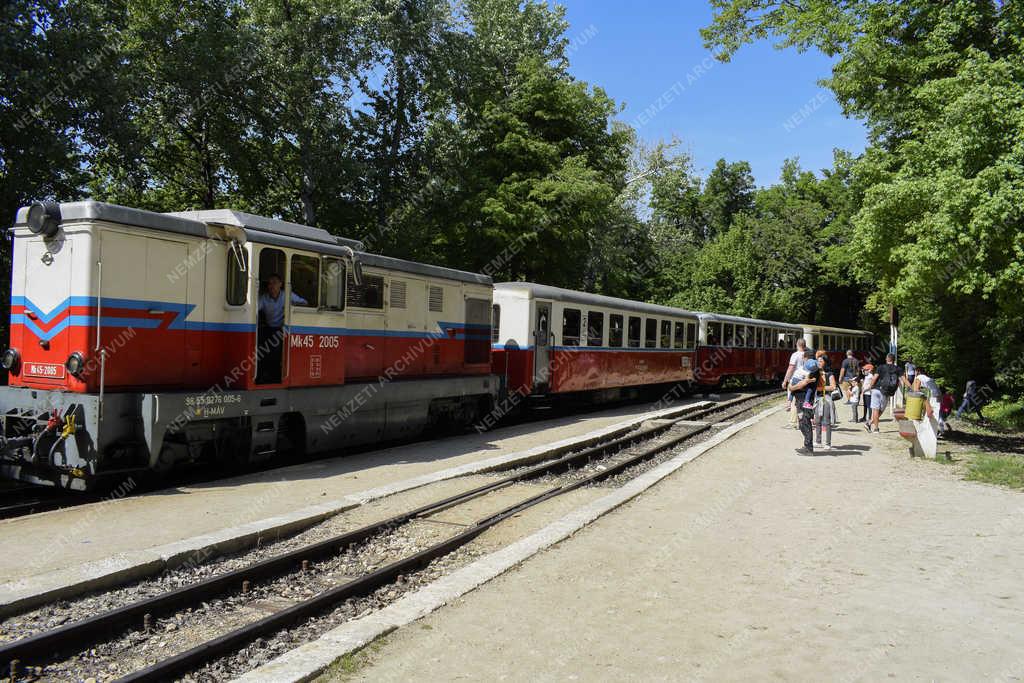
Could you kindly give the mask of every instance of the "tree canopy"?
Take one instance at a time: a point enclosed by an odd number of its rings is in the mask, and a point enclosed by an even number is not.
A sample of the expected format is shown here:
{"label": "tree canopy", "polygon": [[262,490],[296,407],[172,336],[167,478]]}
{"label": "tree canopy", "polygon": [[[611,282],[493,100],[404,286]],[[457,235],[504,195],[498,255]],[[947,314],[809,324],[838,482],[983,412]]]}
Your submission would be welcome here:
{"label": "tree canopy", "polygon": [[779,47],[820,51],[836,59],[827,85],[845,112],[866,122],[870,145],[858,158],[837,149],[831,169],[804,169],[795,158],[784,163],[778,183],[758,188],[745,159],[722,159],[703,174],[678,140],[645,143],[617,117],[621,108],[601,87],[572,77],[564,11],[538,0],[9,0],[0,11],[0,213],[9,216],[29,200],[94,198],[162,211],[229,206],[309,224],[364,241],[375,251],[487,273],[696,308],[791,321],[884,329],[890,306],[903,313],[903,345],[951,384],[996,377],[1021,386],[1024,345],[1024,229],[1024,62],[1021,5],[993,0],[709,0],[714,14],[702,37],[724,62],[752,41],[773,40]]}

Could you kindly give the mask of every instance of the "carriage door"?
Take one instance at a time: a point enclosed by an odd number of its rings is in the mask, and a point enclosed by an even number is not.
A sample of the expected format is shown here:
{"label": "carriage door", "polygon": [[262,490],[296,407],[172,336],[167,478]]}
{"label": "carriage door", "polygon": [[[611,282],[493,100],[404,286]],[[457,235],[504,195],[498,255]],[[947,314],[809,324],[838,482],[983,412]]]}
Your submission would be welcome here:
{"label": "carriage door", "polygon": [[551,311],[551,303],[537,302],[536,307],[536,315],[534,335],[534,392],[547,391],[550,376],[550,361],[551,339],[550,329]]}

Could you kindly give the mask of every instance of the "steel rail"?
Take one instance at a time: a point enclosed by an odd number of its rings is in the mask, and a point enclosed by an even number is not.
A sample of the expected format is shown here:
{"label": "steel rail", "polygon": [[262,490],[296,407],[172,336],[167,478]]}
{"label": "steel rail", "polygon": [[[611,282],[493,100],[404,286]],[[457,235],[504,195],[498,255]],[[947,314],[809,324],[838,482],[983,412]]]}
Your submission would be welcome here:
{"label": "steel rail", "polygon": [[[604,470],[574,482],[553,488],[512,505],[479,521],[464,531],[413,555],[389,564],[369,574],[326,591],[255,622],[243,626],[197,646],[118,679],[117,683],[136,683],[167,680],[236,650],[255,639],[312,617],[345,600],[367,595],[378,588],[394,581],[399,576],[425,567],[433,560],[443,556],[468,543],[496,524],[531,507],[558,496],[617,475],[686,440],[711,429],[715,424],[709,423],[691,429],[670,439],[652,444],[637,454]],[[729,402],[733,404],[748,401],[755,397],[746,397]],[[721,411],[724,405],[714,408]]]}
{"label": "steel rail", "polygon": [[[108,637],[135,626],[140,627],[147,615],[155,617],[241,589],[242,581],[257,581],[280,577],[298,571],[304,561],[313,561],[333,554],[341,549],[418,518],[433,514],[515,483],[546,474],[559,472],[578,464],[658,435],[672,428],[675,423],[727,409],[733,405],[753,400],[764,394],[741,397],[667,420],[528,468],[505,478],[325,540],[189,585],[0,646],[0,668],[6,669],[13,660],[34,665],[51,661],[64,653],[97,642],[97,633]],[[707,425],[674,440],[659,451],[712,426]],[[621,469],[617,465],[599,474],[605,477]],[[356,581],[376,576],[387,567]],[[431,555],[426,564],[440,555]],[[536,497],[548,496],[551,492],[546,492]]]}

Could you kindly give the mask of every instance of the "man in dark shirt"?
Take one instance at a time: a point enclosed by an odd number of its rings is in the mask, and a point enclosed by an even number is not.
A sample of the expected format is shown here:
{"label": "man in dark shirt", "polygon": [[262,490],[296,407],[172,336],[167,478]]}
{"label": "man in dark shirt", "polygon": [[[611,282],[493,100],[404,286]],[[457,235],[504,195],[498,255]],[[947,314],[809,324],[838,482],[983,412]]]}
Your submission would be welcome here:
{"label": "man in dark shirt", "polygon": [[841,365],[839,376],[839,383],[844,393],[847,403],[851,402],[852,398],[852,383],[859,377],[860,363],[856,357],[855,359],[853,350],[846,350],[846,356]]}
{"label": "man in dark shirt", "polygon": [[885,398],[887,404],[893,409],[893,398],[901,385],[907,385],[903,368],[896,364],[894,354],[890,353],[886,357],[886,362],[878,367],[877,371],[878,377],[875,384],[876,388],[880,389]]}

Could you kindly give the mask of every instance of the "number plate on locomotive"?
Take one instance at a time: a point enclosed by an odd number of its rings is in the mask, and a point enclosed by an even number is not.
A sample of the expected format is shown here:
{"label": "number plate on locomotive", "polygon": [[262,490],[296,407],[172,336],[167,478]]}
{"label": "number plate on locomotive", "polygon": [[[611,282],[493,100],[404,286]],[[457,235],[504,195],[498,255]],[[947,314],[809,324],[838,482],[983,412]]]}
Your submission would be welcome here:
{"label": "number plate on locomotive", "polygon": [[24,365],[24,375],[29,376],[56,379],[64,379],[66,375],[65,366],[60,364],[46,363],[26,362]]}

